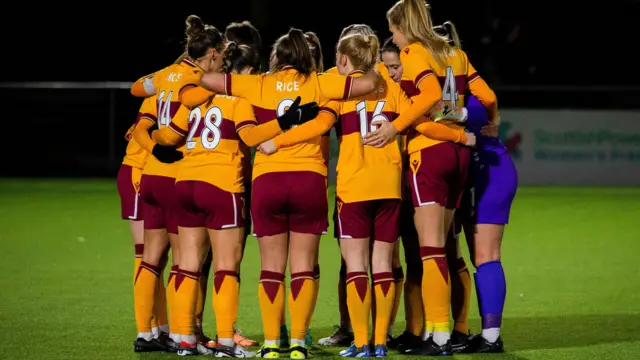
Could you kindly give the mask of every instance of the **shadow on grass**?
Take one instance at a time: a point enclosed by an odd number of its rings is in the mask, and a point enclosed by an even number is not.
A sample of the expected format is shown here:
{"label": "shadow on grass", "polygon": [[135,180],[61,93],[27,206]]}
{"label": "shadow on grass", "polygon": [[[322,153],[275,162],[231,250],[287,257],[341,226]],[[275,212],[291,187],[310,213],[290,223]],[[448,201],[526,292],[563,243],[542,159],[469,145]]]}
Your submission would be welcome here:
{"label": "shadow on grass", "polygon": [[[640,341],[640,332],[637,332],[637,326],[640,322],[640,314],[618,314],[614,315],[584,315],[549,317],[523,318],[509,318],[504,320],[503,326],[505,330],[503,336],[507,353],[503,354],[472,354],[460,356],[462,358],[497,358],[509,360],[521,360],[527,358],[510,353],[517,351],[554,349],[626,342]],[[338,353],[344,347],[321,347],[316,345],[312,348],[311,353],[313,357],[332,358],[339,358]],[[314,341],[331,334],[335,329],[325,327],[323,328],[313,328]],[[158,353],[140,354],[141,359],[157,359],[174,358],[175,354]],[[400,356],[391,351],[388,356],[409,359],[414,357]],[[260,339],[262,334],[248,334],[249,338]],[[288,357],[287,351],[283,351],[282,358]],[[477,324],[477,320],[471,323]]]}

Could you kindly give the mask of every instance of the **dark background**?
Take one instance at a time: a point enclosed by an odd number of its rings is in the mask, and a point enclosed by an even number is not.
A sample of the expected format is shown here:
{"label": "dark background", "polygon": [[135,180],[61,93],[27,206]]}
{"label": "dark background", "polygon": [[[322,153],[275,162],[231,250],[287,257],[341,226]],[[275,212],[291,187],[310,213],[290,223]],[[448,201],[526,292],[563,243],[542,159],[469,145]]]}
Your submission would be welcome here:
{"label": "dark background", "polygon": [[[2,18],[3,46],[0,97],[4,112],[2,132],[12,152],[18,151],[20,156],[8,156],[0,171],[2,176],[115,176],[126,146],[123,135],[134,120],[141,100],[131,96],[127,89],[16,89],[21,83],[58,81],[91,82],[101,81],[132,82],[142,76],[171,64],[182,52],[186,16],[194,14],[223,30],[230,21],[251,20],[262,34],[265,58],[273,41],[292,27],[316,32],[322,41],[326,67],[333,67],[335,43],[342,29],[349,24],[366,23],[376,31],[382,41],[390,35],[385,14],[394,1],[379,0],[304,1],[268,0],[248,0],[185,2],[70,2],[14,4],[15,8],[4,7]],[[640,18],[640,2],[633,0],[615,0],[593,3],[581,1],[524,1],[512,0],[478,1],[436,0],[430,2],[435,23],[451,20],[455,24],[472,63],[498,94],[500,107],[549,108],[639,108],[640,98],[637,48]]]}

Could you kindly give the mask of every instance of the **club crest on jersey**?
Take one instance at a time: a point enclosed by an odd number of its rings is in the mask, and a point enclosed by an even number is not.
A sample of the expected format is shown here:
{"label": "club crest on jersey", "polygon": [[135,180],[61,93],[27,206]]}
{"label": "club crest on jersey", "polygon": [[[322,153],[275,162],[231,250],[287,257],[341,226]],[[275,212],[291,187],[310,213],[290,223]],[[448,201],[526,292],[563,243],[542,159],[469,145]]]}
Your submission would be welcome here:
{"label": "club crest on jersey", "polygon": [[411,50],[409,48],[405,48],[404,50],[405,54],[409,54],[409,50]]}
{"label": "club crest on jersey", "polygon": [[413,160],[411,163],[412,171],[416,174],[420,165],[420,161],[416,160]]}

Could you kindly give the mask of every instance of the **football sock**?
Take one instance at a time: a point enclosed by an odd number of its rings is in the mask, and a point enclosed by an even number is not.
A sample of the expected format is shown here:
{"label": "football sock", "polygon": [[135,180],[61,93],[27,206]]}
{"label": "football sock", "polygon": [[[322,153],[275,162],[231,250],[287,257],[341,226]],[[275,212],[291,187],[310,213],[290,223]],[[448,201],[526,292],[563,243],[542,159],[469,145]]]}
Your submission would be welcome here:
{"label": "football sock", "polygon": [[198,294],[199,281],[201,274],[197,272],[192,272],[181,269],[178,269],[174,282],[176,291],[174,300],[175,304],[175,319],[177,322],[177,334],[181,334],[181,340],[189,344],[195,344],[196,340],[194,333],[194,314],[196,310],[196,306]]}
{"label": "football sock", "polygon": [[346,286],[347,304],[352,327],[354,334],[354,343],[356,347],[361,347],[369,343],[368,331],[369,329],[369,318],[371,310],[372,299],[368,276],[366,272],[351,272],[346,274]]}
{"label": "football sock", "polygon": [[155,295],[154,310],[154,318],[156,325],[161,331],[168,332],[167,306],[166,297],[166,289],[164,283],[164,270],[162,267],[161,269],[156,287]]}
{"label": "football sock", "polygon": [[195,318],[196,324],[202,324],[202,321],[206,298],[208,282],[208,278],[211,266],[211,261],[208,256],[203,264],[200,275],[198,293],[196,308]]}
{"label": "football sock", "polygon": [[376,304],[375,313],[374,338],[374,345],[385,345],[386,341],[387,333],[394,308],[395,288],[396,286],[392,272],[382,272],[380,273],[374,273],[373,276],[374,291]]}
{"label": "football sock", "polygon": [[423,328],[424,321],[424,317],[422,301],[422,287],[421,280],[422,282],[421,270],[419,275],[417,275],[408,269],[408,274],[407,279],[404,285],[404,304],[405,312],[406,330],[415,336],[419,336]]}
{"label": "football sock", "polygon": [[499,338],[503,310],[506,297],[506,281],[503,268],[500,261],[491,261],[478,266],[475,274],[474,274],[480,312],[482,320],[482,337],[486,340],[493,343]]}
{"label": "football sock", "polygon": [[169,320],[170,334],[178,334],[177,321],[175,317],[176,313],[175,308],[175,296],[176,292],[175,285],[175,279],[178,269],[178,265],[172,265],[168,279],[166,290],[167,292],[166,298],[168,306],[169,312]]}
{"label": "football sock", "polygon": [[212,299],[216,322],[218,337],[218,342],[226,346],[233,346],[234,326],[237,318],[239,302],[239,276],[235,271],[219,270],[214,273]]}
{"label": "football sock", "polygon": [[317,303],[319,291],[320,277],[320,267],[318,263],[314,268],[313,272],[314,282],[313,298],[312,303],[312,307],[307,320],[306,325],[307,328],[310,328],[313,315],[315,311],[315,308]]}
{"label": "football sock", "polygon": [[433,329],[433,339],[436,344],[442,346],[449,340],[450,336],[449,322],[451,293],[450,285],[449,272],[446,260],[444,247],[420,247],[423,264],[422,295],[423,301],[423,306],[426,322],[432,323]]}
{"label": "football sock", "polygon": [[282,313],[285,305],[285,293],[284,284],[285,274],[262,270],[260,276],[260,280],[258,290],[258,294],[262,318],[265,341],[265,345],[274,344],[279,344],[280,336],[280,330]]}
{"label": "football sock", "polygon": [[314,272],[301,272],[291,274],[290,290],[288,298],[288,303],[291,321],[291,344],[295,346],[294,340],[302,340],[304,345],[304,339],[308,329],[307,324],[307,320],[311,318],[312,314],[314,296],[316,287],[315,285]]}
{"label": "football sock", "polygon": [[471,284],[470,275],[465,262],[463,258],[457,258],[455,264],[450,264],[450,270],[454,270],[450,273],[451,279],[451,307],[454,324],[454,329],[459,332],[467,335],[469,331],[468,322],[468,314],[471,292]]}
{"label": "football sock", "polygon": [[144,248],[144,244],[135,244],[134,268],[133,275],[133,281],[135,284],[135,280],[137,276],[140,264],[142,261],[143,254]]}
{"label": "football sock", "polygon": [[403,290],[404,286],[404,274],[402,266],[393,269],[393,275],[395,286],[395,292],[394,296],[393,307],[389,324],[389,329],[388,327],[387,333],[391,335],[392,333],[392,328],[399,310],[400,303]]}
{"label": "football sock", "polygon": [[156,287],[158,281],[159,271],[158,267],[141,261],[134,285],[134,303],[137,328],[139,333],[145,335],[140,337],[148,338],[152,331],[152,321],[154,317],[154,307]]}

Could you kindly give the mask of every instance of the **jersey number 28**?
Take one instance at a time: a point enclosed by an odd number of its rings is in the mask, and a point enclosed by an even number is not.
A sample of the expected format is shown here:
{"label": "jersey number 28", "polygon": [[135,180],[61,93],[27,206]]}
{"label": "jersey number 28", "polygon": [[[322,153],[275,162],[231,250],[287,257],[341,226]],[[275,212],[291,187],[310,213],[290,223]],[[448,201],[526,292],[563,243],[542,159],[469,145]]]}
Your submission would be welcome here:
{"label": "jersey number 28", "polygon": [[[213,107],[208,109],[204,117],[205,122],[199,137],[203,148],[207,150],[212,150],[216,148],[220,142],[221,138],[221,133],[220,126],[222,125],[223,117],[221,110],[217,107]],[[190,129],[186,141],[186,149],[191,150],[195,148],[197,140],[192,140],[196,133],[202,120],[202,110],[199,108],[194,108],[189,115],[189,127]]]}

